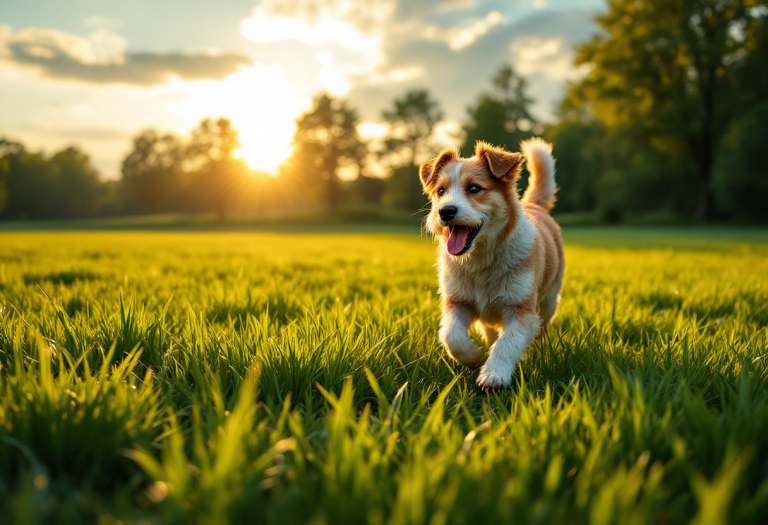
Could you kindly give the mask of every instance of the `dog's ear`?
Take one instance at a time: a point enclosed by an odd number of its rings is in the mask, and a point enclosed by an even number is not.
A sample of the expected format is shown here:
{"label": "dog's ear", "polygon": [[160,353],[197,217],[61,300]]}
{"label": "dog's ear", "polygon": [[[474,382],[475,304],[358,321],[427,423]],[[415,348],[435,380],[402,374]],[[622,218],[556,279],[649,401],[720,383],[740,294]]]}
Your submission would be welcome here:
{"label": "dog's ear", "polygon": [[454,149],[445,149],[438,156],[431,160],[424,163],[420,166],[420,178],[425,191],[429,191],[430,188],[435,181],[437,173],[448,163],[458,158],[458,152]]}
{"label": "dog's ear", "polygon": [[497,178],[505,182],[513,182],[518,179],[523,166],[524,158],[520,153],[514,153],[508,152],[502,148],[497,148],[479,140],[476,146],[476,157],[487,164],[490,172]]}

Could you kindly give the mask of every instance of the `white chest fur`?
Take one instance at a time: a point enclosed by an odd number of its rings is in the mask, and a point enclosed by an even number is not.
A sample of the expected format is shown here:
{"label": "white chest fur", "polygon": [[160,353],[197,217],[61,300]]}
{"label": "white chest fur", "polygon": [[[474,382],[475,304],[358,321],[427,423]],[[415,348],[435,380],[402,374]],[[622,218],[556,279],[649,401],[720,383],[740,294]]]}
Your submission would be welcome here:
{"label": "white chest fur", "polygon": [[463,303],[475,310],[481,320],[491,323],[498,323],[508,308],[525,300],[533,292],[535,277],[534,269],[524,262],[532,252],[535,239],[535,226],[524,217],[501,246],[497,247],[492,257],[480,257],[481,254],[474,254],[467,260],[457,260],[445,252],[440,255],[440,283],[441,293],[452,301]]}

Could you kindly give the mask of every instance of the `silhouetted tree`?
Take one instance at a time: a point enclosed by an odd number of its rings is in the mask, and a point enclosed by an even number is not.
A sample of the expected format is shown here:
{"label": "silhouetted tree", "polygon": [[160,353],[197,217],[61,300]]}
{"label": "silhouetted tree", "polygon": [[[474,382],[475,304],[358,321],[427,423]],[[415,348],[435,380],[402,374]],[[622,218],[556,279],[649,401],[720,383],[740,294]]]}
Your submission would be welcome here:
{"label": "silhouetted tree", "polygon": [[242,184],[245,171],[244,160],[233,158],[233,153],[241,147],[237,132],[227,118],[220,118],[216,120],[205,119],[192,131],[186,160],[198,172],[197,183],[191,190],[195,195],[201,195],[209,208],[215,210],[220,220],[224,219],[227,211]]}
{"label": "silhouetted tree", "polygon": [[768,222],[768,167],[765,160],[766,148],[768,141],[768,96],[765,103],[756,106],[731,123],[723,139],[714,171],[713,188],[717,193],[719,210],[740,221],[755,221]]}
{"label": "silhouetted tree", "polygon": [[[381,156],[391,164],[399,166],[415,166],[418,160],[429,146],[435,124],[442,119],[442,112],[437,101],[430,99],[428,91],[423,89],[408,91],[404,97],[393,101],[393,109],[382,111],[382,117],[389,126],[388,132],[384,140],[384,147]],[[390,159],[393,155],[397,159]]]}
{"label": "silhouetted tree", "polygon": [[373,205],[381,205],[383,197],[387,187],[387,180],[374,177],[369,177],[361,174],[357,179],[351,181],[350,186],[351,191],[354,202],[359,203]]}
{"label": "silhouetted tree", "polygon": [[711,186],[715,154],[736,108],[736,72],[750,50],[744,46],[757,26],[764,24],[764,11],[748,8],[757,3],[746,0],[611,0],[608,13],[596,19],[602,31],[579,49],[576,65],[589,64],[591,69],[587,76],[571,90],[571,95],[587,108],[613,132],[622,134],[628,139],[627,150],[633,154],[642,149],[655,161],[655,171],[649,167],[648,174],[663,172],[662,182],[671,190],[674,186],[688,189],[678,193],[696,195],[689,206],[700,220],[713,218],[715,198]]}
{"label": "silhouetted tree", "polygon": [[70,147],[52,156],[50,160],[57,172],[57,183],[55,190],[56,194],[53,200],[56,204],[55,214],[57,218],[74,218],[94,216],[98,211],[101,203],[102,185],[96,170],[91,167],[88,156],[75,147]]}
{"label": "silhouetted tree", "polygon": [[88,157],[77,148],[70,147],[56,154],[50,159],[41,153],[28,153],[21,144],[0,140],[0,199],[5,206],[3,216],[14,219],[48,219],[85,217],[95,215],[99,210],[102,184],[96,171],[91,167]]}
{"label": "silhouetted tree", "polygon": [[173,134],[160,135],[156,130],[147,129],[133,139],[133,149],[124,160],[122,167],[123,183],[127,199],[135,211],[155,213],[172,209],[171,200],[179,195],[181,171],[186,152],[181,140]]}
{"label": "silhouetted tree", "polygon": [[333,210],[337,208],[340,196],[339,168],[352,165],[359,166],[366,153],[365,146],[359,138],[357,131],[358,118],[355,111],[347,106],[345,101],[333,98],[327,94],[323,93],[313,99],[312,108],[296,120],[297,127],[293,142],[293,151],[290,163],[290,170],[293,174],[302,178],[309,187],[317,187],[318,182],[325,187],[325,197],[328,207]]}
{"label": "silhouetted tree", "polygon": [[437,101],[430,98],[428,90],[410,90],[401,98],[393,100],[393,109],[382,111],[382,116],[389,127],[388,132],[384,139],[384,147],[380,154],[381,160],[391,168],[392,172],[387,181],[387,193],[385,198],[388,204],[410,211],[419,209],[425,202],[418,176],[418,164],[428,154],[432,144],[434,127],[443,117]]}
{"label": "silhouetted tree", "polygon": [[8,157],[10,155],[17,154],[23,150],[23,146],[21,144],[6,140],[7,139],[0,139],[0,215],[1,217],[8,200],[8,183],[10,175],[10,171],[11,163]]}
{"label": "silhouetted tree", "polygon": [[54,194],[57,183],[57,175],[56,168],[40,153],[29,153],[22,148],[15,153],[8,154],[4,158],[7,165],[7,203],[5,214],[8,218],[29,220],[55,218]]}
{"label": "silhouetted tree", "polygon": [[463,126],[464,140],[461,149],[462,155],[469,157],[474,154],[476,142],[481,140],[513,150],[517,150],[519,142],[531,136],[531,131],[536,122],[529,109],[533,101],[526,96],[527,83],[524,78],[517,76],[510,64],[501,67],[492,81],[494,89],[492,93],[482,93],[475,105],[468,108],[468,123]]}

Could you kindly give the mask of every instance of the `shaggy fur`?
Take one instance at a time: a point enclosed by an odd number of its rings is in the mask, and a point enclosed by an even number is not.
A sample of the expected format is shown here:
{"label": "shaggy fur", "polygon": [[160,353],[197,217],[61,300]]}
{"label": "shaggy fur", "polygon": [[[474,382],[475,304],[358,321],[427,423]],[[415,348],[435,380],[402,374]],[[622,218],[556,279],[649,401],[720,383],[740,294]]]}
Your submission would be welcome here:
{"label": "shaggy fur", "polygon": [[440,241],[438,260],[440,289],[444,305],[439,338],[451,357],[465,366],[477,367],[483,359],[483,353],[469,337],[469,328],[476,322],[490,348],[489,355],[476,381],[482,389],[495,389],[508,387],[517,364],[533,341],[555,316],[563,282],[565,263],[560,228],[548,212],[555,203],[556,186],[551,145],[537,137],[520,144],[530,172],[529,185],[522,199],[518,198],[516,185],[524,160],[523,155],[478,142],[475,157],[463,160],[455,150],[445,150],[438,157],[421,165],[420,174],[424,189],[432,201],[432,209],[427,218],[427,227]]}

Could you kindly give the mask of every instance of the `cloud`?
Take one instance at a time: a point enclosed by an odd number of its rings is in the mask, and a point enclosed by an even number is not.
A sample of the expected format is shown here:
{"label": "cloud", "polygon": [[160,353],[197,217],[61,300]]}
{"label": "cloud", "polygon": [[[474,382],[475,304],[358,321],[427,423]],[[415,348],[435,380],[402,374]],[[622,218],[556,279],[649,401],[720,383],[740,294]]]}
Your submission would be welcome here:
{"label": "cloud", "polygon": [[427,88],[441,104],[447,119],[456,121],[466,119],[466,105],[473,103],[478,93],[491,90],[491,79],[502,64],[511,63],[529,82],[528,94],[535,100],[533,110],[538,119],[551,119],[554,105],[562,97],[564,81],[580,73],[573,65],[574,45],[586,41],[596,30],[593,10],[568,11],[534,10],[529,16],[511,23],[499,23],[477,38],[472,44],[456,49],[441,41],[422,38],[392,38],[382,44],[382,54],[386,57],[380,66],[381,70],[419,69],[422,73],[419,77],[407,79],[398,86],[360,82],[351,87],[349,96],[354,105],[362,108],[361,115],[368,120],[376,119],[381,110],[390,105],[393,96],[399,96],[408,89]]}
{"label": "cloud", "polygon": [[377,43],[375,38],[365,34],[356,28],[353,24],[315,9],[310,10],[305,13],[288,16],[278,14],[264,6],[255,9],[252,15],[241,22],[241,30],[242,34],[257,43],[266,43],[292,40],[302,42],[314,47],[322,47],[334,42],[348,49],[357,51],[370,55],[375,55],[377,50]]}
{"label": "cloud", "polygon": [[486,34],[494,27],[505,23],[506,19],[497,11],[491,11],[486,17],[475,21],[470,25],[462,27],[451,27],[444,29],[435,24],[431,24],[424,26],[421,32],[422,36],[427,40],[442,41],[448,44],[449,48],[454,51],[458,51],[472,45],[481,37]]}
{"label": "cloud", "polygon": [[123,37],[101,30],[85,38],[50,29],[28,28],[14,33],[7,28],[0,32],[0,58],[18,65],[37,68],[45,77],[100,84],[123,84],[141,86],[151,86],[166,83],[169,78],[176,77],[183,80],[222,79],[252,61],[243,55],[232,53],[192,52],[126,52],[127,44]]}
{"label": "cloud", "polygon": [[[319,84],[318,88],[339,95],[345,95],[354,83],[373,77],[382,60],[381,43],[385,38],[394,5],[393,0],[368,0],[364,3],[340,0],[267,0],[252,11],[251,15],[240,23],[241,33],[250,40],[262,45],[287,45],[298,43],[308,46],[308,54],[314,57],[317,71],[315,79]],[[379,81],[387,75],[379,75]]]}
{"label": "cloud", "polygon": [[513,41],[510,45],[510,49],[512,56],[512,61],[515,65],[517,73],[527,77],[539,73],[553,80],[572,80],[584,74],[586,66],[578,68],[573,67],[575,55],[570,46],[566,45],[562,38],[552,38],[546,39],[530,36],[525,36]]}
{"label": "cloud", "polygon": [[[476,8],[479,0],[369,0],[362,2],[347,0],[266,0],[253,10],[251,16],[241,22],[241,32],[247,38],[261,45],[298,43],[308,46],[310,55],[314,55],[320,89],[342,96],[356,87],[398,83],[420,77],[426,68],[419,65],[406,64],[401,67],[389,67],[388,50],[396,43],[419,41],[434,42],[449,51],[460,51],[470,47],[482,37],[508,21],[497,9],[472,15],[465,12]],[[442,20],[432,20],[424,17],[425,13],[436,13],[440,16],[460,13],[466,15]]]}

